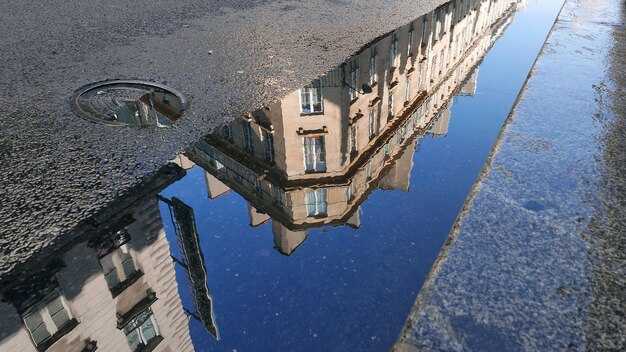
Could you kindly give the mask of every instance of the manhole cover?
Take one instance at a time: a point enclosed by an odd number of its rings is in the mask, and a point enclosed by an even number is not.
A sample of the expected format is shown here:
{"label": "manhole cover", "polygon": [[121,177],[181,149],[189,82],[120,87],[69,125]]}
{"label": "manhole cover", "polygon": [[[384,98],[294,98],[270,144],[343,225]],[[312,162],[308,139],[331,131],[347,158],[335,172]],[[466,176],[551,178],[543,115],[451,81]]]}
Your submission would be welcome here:
{"label": "manhole cover", "polygon": [[70,101],[72,109],[80,116],[90,121],[98,123],[116,126],[146,127],[148,126],[167,127],[182,116],[183,112],[188,108],[189,103],[182,93],[174,89],[156,83],[134,80],[110,80],[89,85],[77,91]]}

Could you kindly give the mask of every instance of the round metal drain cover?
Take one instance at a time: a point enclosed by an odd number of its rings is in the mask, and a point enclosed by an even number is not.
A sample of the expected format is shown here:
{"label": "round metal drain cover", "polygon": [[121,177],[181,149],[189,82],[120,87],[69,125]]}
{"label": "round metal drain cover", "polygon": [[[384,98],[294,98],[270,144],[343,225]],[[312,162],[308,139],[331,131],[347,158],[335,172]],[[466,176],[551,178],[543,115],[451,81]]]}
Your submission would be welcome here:
{"label": "round metal drain cover", "polygon": [[80,116],[88,120],[98,123],[117,126],[145,127],[149,126],[166,127],[171,125],[182,116],[183,112],[188,108],[189,103],[182,93],[174,89],[156,83],[134,80],[110,80],[89,85],[77,91],[70,101],[72,109]]}

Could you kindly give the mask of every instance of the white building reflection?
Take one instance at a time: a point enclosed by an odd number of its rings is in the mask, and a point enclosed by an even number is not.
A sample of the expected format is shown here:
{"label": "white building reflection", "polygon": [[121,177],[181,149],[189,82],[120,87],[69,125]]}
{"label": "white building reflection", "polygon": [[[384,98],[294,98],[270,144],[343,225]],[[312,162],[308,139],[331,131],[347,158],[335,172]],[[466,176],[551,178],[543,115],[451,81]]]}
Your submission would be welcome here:
{"label": "white building reflection", "polygon": [[[159,191],[182,176],[182,170],[164,176],[167,182],[161,183],[147,195],[118,211],[114,209],[107,212],[107,216],[94,220],[91,233],[81,233],[76,242],[59,249],[51,258],[24,272],[16,279],[2,287],[0,307],[0,351],[49,351],[62,352],[85,351],[195,351],[189,329],[189,318],[197,318],[213,336],[218,337],[201,251],[197,245],[197,235],[192,214],[184,212],[186,206],[174,200],[179,227],[177,241],[181,255],[175,257],[171,255],[170,243],[167,239],[156,195]],[[176,279],[176,267],[183,263],[189,288],[180,287]],[[182,303],[179,289],[188,289],[193,301],[191,306]]]}

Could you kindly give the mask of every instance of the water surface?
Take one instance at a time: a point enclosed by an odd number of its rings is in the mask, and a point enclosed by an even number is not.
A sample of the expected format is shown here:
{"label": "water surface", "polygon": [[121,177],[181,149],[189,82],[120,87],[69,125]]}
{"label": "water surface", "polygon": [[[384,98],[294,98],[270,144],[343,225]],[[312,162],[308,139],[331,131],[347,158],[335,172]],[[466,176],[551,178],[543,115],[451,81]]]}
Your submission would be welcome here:
{"label": "water surface", "polygon": [[[24,280],[4,289],[2,312],[11,317],[2,328],[0,349],[46,349],[58,351],[96,344],[101,350],[166,350],[231,351],[388,350],[395,342],[414,301],[457,216],[521,88],[559,9],[558,1],[546,0],[532,3],[482,0],[451,2],[370,43],[346,63],[277,102],[239,117],[201,140],[174,161],[187,172],[183,178],[172,176],[131,206],[114,212],[108,222],[100,218],[90,240],[59,252],[58,260],[42,269],[50,279],[33,285],[42,272],[34,270]],[[53,320],[53,304],[60,315]]]}

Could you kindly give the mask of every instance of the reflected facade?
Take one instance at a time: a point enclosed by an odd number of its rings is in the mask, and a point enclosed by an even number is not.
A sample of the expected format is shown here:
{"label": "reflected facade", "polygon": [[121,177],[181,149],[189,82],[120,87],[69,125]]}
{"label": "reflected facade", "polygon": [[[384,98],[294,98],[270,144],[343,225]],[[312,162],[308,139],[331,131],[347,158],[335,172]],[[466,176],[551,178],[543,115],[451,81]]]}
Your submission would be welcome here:
{"label": "reflected facade", "polygon": [[454,95],[473,95],[477,86],[478,65],[485,54],[506,28],[519,4],[508,1],[451,1],[370,44],[341,66],[288,95],[280,101],[244,115],[200,141],[186,154],[205,170],[209,195],[218,195],[232,189],[249,201],[250,225],[257,226],[271,219],[277,249],[284,254],[290,254],[307,238],[307,230],[315,227],[348,225],[356,228],[360,227],[359,206],[374,189],[408,191],[414,151],[419,147],[419,139],[427,135],[437,136],[446,135],[451,113],[449,109]]}
{"label": "reflected facade", "polygon": [[[0,314],[3,318],[0,331],[0,350],[7,351],[195,351],[189,332],[189,317],[198,318],[216,338],[217,330],[211,314],[205,267],[198,268],[200,253],[188,244],[198,240],[188,228],[193,228],[193,217],[182,213],[185,204],[175,204],[182,235],[179,244],[184,255],[176,259],[170,253],[176,244],[170,243],[166,236],[156,195],[158,191],[179,177],[172,179],[152,193],[135,202],[132,206],[114,214],[90,234],[83,234],[82,240],[56,254],[52,259],[24,273],[16,280],[1,289]],[[189,277],[193,277],[190,295],[198,298],[190,308],[184,305],[178,291],[188,287],[179,287],[175,265],[184,265]],[[199,314],[197,307],[209,314]]]}
{"label": "reflected facade", "polygon": [[[415,153],[422,138],[447,135],[453,96],[474,94],[477,86],[479,63],[510,22],[514,13],[524,3],[501,0],[455,0],[369,44],[344,64],[278,101],[239,117],[198,142],[174,162],[185,170],[197,165],[203,168],[208,201],[213,201],[232,191],[246,199],[249,224],[254,227],[270,223],[276,250],[289,256],[306,241],[310,229],[328,226],[361,227],[361,206],[375,189],[409,191]],[[1,290],[0,314],[4,318],[0,330],[0,351],[183,351],[204,350],[204,346],[194,346],[189,328],[191,319],[196,319],[216,340],[220,338],[204,255],[193,209],[179,199],[156,196],[166,185],[117,213],[99,228],[43,264]],[[166,233],[164,220],[172,224],[172,233]]]}

